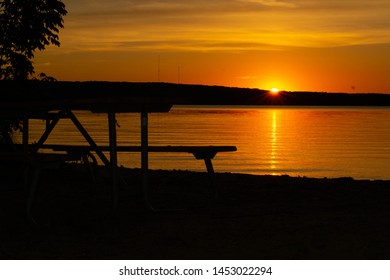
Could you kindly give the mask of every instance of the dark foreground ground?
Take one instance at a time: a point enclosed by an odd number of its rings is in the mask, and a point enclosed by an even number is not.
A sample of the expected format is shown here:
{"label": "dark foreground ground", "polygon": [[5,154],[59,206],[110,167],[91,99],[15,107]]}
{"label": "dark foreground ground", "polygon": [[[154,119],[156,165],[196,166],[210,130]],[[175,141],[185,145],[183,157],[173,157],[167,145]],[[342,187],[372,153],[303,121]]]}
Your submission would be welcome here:
{"label": "dark foreground ground", "polygon": [[3,168],[0,190],[0,259],[390,259],[390,181],[356,181],[349,178],[327,179],[294,178],[287,176],[257,176],[234,174],[216,174],[220,195],[215,202],[209,187],[207,174],[179,171],[154,171],[149,174],[153,206],[165,210],[152,212],[143,208],[134,189],[140,186],[140,170],[121,170],[121,174],[130,183],[130,188],[121,188],[118,208],[114,214],[110,214],[109,179],[103,169],[99,174],[95,186],[81,166],[69,165],[60,170],[46,171],[43,175],[33,212],[40,226],[31,228],[26,222],[24,213],[25,197],[22,187],[14,186],[22,182],[22,178]]}

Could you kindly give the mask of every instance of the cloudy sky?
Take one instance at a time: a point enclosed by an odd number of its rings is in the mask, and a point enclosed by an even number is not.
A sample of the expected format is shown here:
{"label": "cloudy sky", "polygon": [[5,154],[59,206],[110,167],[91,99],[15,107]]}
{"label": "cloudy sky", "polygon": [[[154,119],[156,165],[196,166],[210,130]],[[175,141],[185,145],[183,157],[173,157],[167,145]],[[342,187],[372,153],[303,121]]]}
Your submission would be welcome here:
{"label": "cloudy sky", "polygon": [[288,90],[362,92],[390,92],[390,81],[387,77],[390,70],[390,0],[231,0],[175,0],[171,1],[145,0],[63,0],[69,13],[65,18],[65,27],[60,34],[61,48],[52,47],[36,56],[36,69],[62,80],[157,81],[266,88],[275,87]]}

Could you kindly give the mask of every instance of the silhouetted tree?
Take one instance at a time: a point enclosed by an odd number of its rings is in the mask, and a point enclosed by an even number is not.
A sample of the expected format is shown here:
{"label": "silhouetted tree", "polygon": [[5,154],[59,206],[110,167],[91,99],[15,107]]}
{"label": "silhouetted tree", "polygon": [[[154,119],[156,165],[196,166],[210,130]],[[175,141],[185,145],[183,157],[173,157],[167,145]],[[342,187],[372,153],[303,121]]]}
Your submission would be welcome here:
{"label": "silhouetted tree", "polygon": [[60,45],[58,33],[60,28],[63,28],[63,18],[67,13],[65,6],[61,1],[57,0],[0,0],[0,79],[25,80],[35,73],[32,61],[35,50],[43,50],[50,44],[58,46]]}
{"label": "silhouetted tree", "polygon": [[[38,50],[44,50],[46,46],[51,45],[60,46],[58,33],[60,28],[63,28],[63,18],[67,13],[65,6],[60,0],[0,0],[0,80],[11,80],[20,81],[30,79],[35,72],[33,64],[34,52]],[[8,142],[13,131],[20,128],[20,121],[16,120],[0,119],[0,142]],[[42,73],[39,78],[45,80],[51,80],[51,78]]]}

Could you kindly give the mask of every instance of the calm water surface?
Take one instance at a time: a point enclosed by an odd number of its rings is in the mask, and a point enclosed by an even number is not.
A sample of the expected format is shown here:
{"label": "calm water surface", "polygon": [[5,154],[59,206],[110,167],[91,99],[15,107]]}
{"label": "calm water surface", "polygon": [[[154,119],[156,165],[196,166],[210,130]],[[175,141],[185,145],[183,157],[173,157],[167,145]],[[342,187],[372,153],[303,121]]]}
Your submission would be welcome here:
{"label": "calm water surface", "polygon": [[[332,108],[276,108],[265,107],[247,108],[213,108],[175,107],[169,113],[151,114],[149,121],[149,140],[151,145],[236,145],[238,152],[218,154],[214,161],[214,167],[217,172],[234,172],[256,174],[264,174],[321,177],[353,177],[357,179],[390,179],[390,108],[360,108],[354,107]],[[200,171],[206,170],[202,161],[196,161],[191,154],[151,154],[149,166],[153,169],[184,169]],[[140,120],[139,114],[121,114],[117,116],[118,126],[118,145],[140,145],[140,136],[139,132]],[[97,143],[108,144],[107,121],[106,115],[98,115],[84,112],[75,113]],[[87,143],[69,120],[61,120],[46,143],[76,144]],[[119,155],[119,164],[128,167],[140,167],[140,155],[136,153]],[[44,127],[43,121],[34,121],[31,125],[33,132],[30,140],[37,140]]]}

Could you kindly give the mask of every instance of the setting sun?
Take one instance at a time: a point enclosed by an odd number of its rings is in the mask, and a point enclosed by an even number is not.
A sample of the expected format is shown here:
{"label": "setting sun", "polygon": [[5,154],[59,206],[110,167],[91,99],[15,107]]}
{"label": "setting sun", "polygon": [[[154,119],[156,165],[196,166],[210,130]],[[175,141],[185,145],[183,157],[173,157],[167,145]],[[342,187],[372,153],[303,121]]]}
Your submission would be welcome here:
{"label": "setting sun", "polygon": [[273,95],[277,95],[279,93],[279,89],[277,88],[271,88],[270,91]]}

